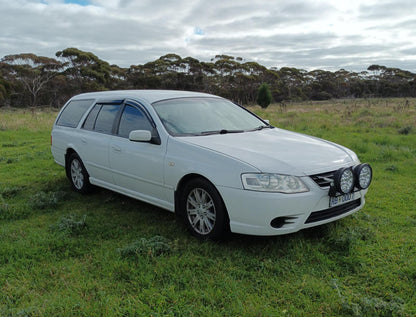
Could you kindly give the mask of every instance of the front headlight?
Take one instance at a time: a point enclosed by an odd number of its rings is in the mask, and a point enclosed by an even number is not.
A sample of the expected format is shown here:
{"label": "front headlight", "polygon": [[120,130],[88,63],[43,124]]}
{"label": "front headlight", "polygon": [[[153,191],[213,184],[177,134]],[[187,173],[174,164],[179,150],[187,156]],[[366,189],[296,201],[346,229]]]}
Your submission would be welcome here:
{"label": "front headlight", "polygon": [[309,191],[308,187],[304,184],[300,178],[295,176],[267,173],[257,174],[251,173],[249,174],[242,174],[242,181],[244,189],[248,190],[269,192],[292,193],[300,193]]}

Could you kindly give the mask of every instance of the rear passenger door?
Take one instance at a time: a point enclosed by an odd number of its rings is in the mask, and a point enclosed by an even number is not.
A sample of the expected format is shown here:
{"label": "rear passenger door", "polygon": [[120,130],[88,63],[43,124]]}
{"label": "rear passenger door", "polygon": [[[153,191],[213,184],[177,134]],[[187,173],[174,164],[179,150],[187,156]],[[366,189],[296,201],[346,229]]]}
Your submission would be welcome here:
{"label": "rear passenger door", "polygon": [[114,173],[115,184],[121,187],[125,193],[148,202],[158,205],[162,207],[166,207],[166,192],[163,182],[163,165],[166,149],[166,144],[158,142],[134,142],[129,140],[129,133],[134,130],[146,130],[151,131],[154,137],[158,137],[156,128],[150,116],[142,106],[132,102],[124,104],[120,117],[119,123],[116,130],[116,134],[111,141],[109,153],[110,157],[110,165]]}
{"label": "rear passenger door", "polygon": [[114,124],[120,108],[120,104],[104,103],[96,103],[92,109],[84,122],[80,132],[80,156],[86,168],[90,175],[90,181],[95,184],[102,185],[115,183],[113,177],[109,162],[109,145],[112,138],[112,134],[114,130]]}

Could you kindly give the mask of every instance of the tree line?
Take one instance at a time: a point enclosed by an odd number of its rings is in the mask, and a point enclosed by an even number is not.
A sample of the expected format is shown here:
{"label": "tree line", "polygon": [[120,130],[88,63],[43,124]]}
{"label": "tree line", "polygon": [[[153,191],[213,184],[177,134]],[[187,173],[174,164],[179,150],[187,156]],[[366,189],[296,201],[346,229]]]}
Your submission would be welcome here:
{"label": "tree line", "polygon": [[133,65],[128,68],[123,68],[99,59],[95,54],[74,48],[67,48],[56,53],[56,58],[45,57],[32,54],[17,54],[4,56],[0,61],[0,106],[25,107],[47,106],[60,107],[72,96],[82,92],[121,89],[165,89],[186,90],[206,92],[222,96],[244,105],[256,103],[257,94],[261,85],[268,84],[274,102],[310,100],[324,100],[334,98],[404,97],[416,97],[416,74],[409,71],[377,65],[371,65],[363,72],[353,72],[342,69],[334,72],[322,70],[308,71],[301,69],[287,67],[277,68],[267,68],[255,62],[249,62],[240,57],[218,55],[209,62],[203,62],[191,57],[183,58],[175,54],[168,54],[143,65]]}

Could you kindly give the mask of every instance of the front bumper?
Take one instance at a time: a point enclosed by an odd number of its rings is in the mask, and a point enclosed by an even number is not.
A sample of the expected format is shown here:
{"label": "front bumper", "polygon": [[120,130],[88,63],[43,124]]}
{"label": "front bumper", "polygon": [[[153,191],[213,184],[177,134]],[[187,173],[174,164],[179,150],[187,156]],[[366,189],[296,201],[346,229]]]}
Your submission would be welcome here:
{"label": "front bumper", "polygon": [[230,228],[232,232],[244,234],[265,236],[286,234],[296,232],[303,229],[320,225],[331,222],[349,215],[361,209],[364,205],[365,201],[364,197],[367,190],[363,190],[355,192],[353,200],[349,202],[335,207],[329,208],[329,202],[328,189],[319,188],[309,179],[303,180],[311,190],[309,192],[296,194],[287,194],[264,192],[260,192],[217,186],[218,189],[224,201],[230,220]]}

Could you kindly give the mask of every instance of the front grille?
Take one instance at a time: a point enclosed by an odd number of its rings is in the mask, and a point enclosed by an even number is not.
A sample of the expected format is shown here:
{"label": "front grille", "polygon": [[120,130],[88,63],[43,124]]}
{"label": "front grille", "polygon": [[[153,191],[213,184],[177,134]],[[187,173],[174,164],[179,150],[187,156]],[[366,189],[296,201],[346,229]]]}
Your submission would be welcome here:
{"label": "front grille", "polygon": [[332,172],[328,172],[314,175],[309,176],[322,188],[325,187],[329,187],[334,178],[334,175],[335,171],[330,171]]}
{"label": "front grille", "polygon": [[359,197],[359,199],[352,201],[342,205],[333,207],[328,209],[314,212],[309,216],[305,223],[311,223],[325,220],[341,215],[350,211],[360,206],[361,204],[361,200]]}

